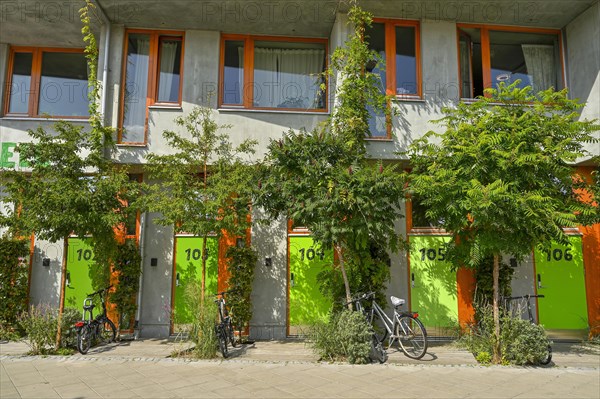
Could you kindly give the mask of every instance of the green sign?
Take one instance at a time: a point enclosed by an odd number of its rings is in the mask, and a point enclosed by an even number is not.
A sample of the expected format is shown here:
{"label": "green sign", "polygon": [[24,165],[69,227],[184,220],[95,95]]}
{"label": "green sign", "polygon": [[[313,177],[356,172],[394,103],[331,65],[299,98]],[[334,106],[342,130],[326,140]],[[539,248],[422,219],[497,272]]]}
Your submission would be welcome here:
{"label": "green sign", "polygon": [[289,236],[289,315],[290,335],[302,334],[304,328],[319,320],[325,320],[331,308],[331,301],[321,294],[317,277],[318,273],[325,268],[333,266],[333,250],[323,250],[314,244],[312,237],[308,236]]}
{"label": "green sign", "polygon": [[17,164],[21,167],[28,167],[27,162],[23,161],[19,161],[19,154],[14,151],[14,150],[18,143],[10,142],[2,142],[0,150],[0,168],[13,169]]}
{"label": "green sign", "polygon": [[586,296],[585,277],[581,236],[570,236],[571,245],[567,246],[554,244],[548,253],[535,249],[536,284],[538,284],[537,293],[545,297],[538,299],[539,316],[540,322],[546,329],[575,330],[584,330],[588,328],[587,304]]}
{"label": "green sign", "polygon": [[458,318],[458,307],[456,273],[451,271],[451,266],[446,260],[445,245],[451,238],[447,236],[411,236],[410,241],[411,246],[410,257],[410,270],[409,283],[411,287],[411,296],[410,309],[419,313],[419,317],[432,334],[436,333],[440,334],[444,328],[456,325]]}
{"label": "green sign", "polygon": [[[187,288],[192,281],[196,281],[201,285],[202,277],[202,249],[203,237],[176,237],[175,270],[174,324],[187,324],[192,322],[192,308],[189,303],[198,303],[201,298],[194,298],[192,292]],[[212,301],[212,295],[216,293],[218,289],[218,239],[215,237],[208,237],[206,247],[206,252],[207,258],[205,275],[206,279],[205,288],[206,298]]]}
{"label": "green sign", "polygon": [[[94,264],[94,252],[89,244],[88,240],[79,238],[68,238],[68,245],[67,268],[67,283],[65,287],[65,307],[70,307],[78,309],[83,312],[83,303],[89,293],[93,293],[92,282],[90,271]],[[97,314],[102,311],[99,302],[93,312]]]}

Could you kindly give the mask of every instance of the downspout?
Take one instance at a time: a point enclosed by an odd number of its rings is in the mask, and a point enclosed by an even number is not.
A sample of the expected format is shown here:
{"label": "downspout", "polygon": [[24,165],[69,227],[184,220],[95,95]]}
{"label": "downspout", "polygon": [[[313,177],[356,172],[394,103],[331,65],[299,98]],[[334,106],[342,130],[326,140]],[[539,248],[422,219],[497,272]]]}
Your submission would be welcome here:
{"label": "downspout", "polygon": [[[142,293],[143,273],[140,274],[138,284],[138,292],[136,302],[136,312],[134,324],[134,341],[139,337],[140,329],[141,308],[142,302]],[[143,266],[145,263],[145,235],[147,220],[147,212],[144,212],[140,217],[140,235],[139,248],[141,257],[140,268],[142,268],[142,273],[143,271]]]}
{"label": "downspout", "polygon": [[103,25],[106,27],[106,32],[105,37],[103,62],[102,77],[102,86],[100,106],[100,113],[104,119],[106,124],[106,118],[105,114],[107,97],[106,94],[106,88],[108,76],[108,68],[109,50],[111,31],[111,26],[110,21],[105,12],[98,2],[97,0],[93,0],[93,2],[99,11],[103,21]]}

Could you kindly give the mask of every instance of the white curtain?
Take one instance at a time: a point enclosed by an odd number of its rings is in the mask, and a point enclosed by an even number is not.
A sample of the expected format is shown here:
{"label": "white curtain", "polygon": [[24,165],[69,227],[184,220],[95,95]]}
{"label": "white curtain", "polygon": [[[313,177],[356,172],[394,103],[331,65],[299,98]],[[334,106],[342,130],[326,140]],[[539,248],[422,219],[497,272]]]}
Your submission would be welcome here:
{"label": "white curtain", "polygon": [[530,82],[529,83],[533,88],[535,92],[547,89],[551,87],[556,87],[556,67],[554,57],[554,46],[550,45],[539,45],[523,44],[522,49]]}
{"label": "white curtain", "polygon": [[464,98],[473,98],[473,91],[471,79],[471,73],[470,50],[470,41],[467,41],[461,37],[461,39],[459,43],[460,47],[460,70],[462,89],[461,96]]}
{"label": "white curtain", "polygon": [[145,119],[146,113],[146,105],[148,74],[149,37],[140,37],[135,40],[136,44],[136,52],[128,54],[127,61],[126,83],[125,92],[123,132],[122,141],[139,143],[144,142]]}
{"label": "white curtain", "polygon": [[254,55],[254,107],[276,107],[280,99],[280,92],[279,87],[280,85],[278,73],[278,60],[280,53],[280,49],[260,48],[255,48]]}
{"label": "white curtain", "polygon": [[284,49],[256,48],[254,56],[255,75],[254,73],[255,89],[254,106],[261,107],[309,109],[319,107],[320,79],[318,74],[322,72],[324,67],[324,50],[318,49]]}
{"label": "white curtain", "polygon": [[161,58],[159,83],[158,102],[176,102],[178,99],[178,93],[170,93],[174,87],[174,83],[177,83],[175,71],[174,70],[178,46],[180,42],[176,42],[162,41],[160,60]]}

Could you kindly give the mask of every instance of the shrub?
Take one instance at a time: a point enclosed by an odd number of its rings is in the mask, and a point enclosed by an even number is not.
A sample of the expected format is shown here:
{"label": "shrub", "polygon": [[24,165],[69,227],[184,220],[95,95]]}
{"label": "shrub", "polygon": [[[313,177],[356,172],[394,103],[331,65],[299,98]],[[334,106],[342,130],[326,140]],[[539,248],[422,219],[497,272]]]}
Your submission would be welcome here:
{"label": "shrub", "polygon": [[202,305],[201,296],[201,285],[199,281],[192,281],[187,284],[184,295],[187,307],[191,310],[192,321],[188,327],[188,339],[196,345],[191,353],[195,358],[204,359],[216,358],[218,342],[215,329],[215,323],[217,319],[217,307],[211,297],[207,297]]}
{"label": "shrub", "polygon": [[25,342],[29,345],[30,349],[29,354],[33,355],[46,354],[50,351],[55,342],[57,327],[57,321],[54,310],[48,306],[40,305],[42,306],[31,306],[29,312],[23,312],[19,318],[19,322],[26,334],[26,338]]}
{"label": "shrub", "polygon": [[251,298],[252,286],[254,278],[255,266],[258,259],[258,255],[254,249],[250,247],[243,247],[233,246],[228,248],[226,255],[228,259],[228,270],[231,274],[228,283],[230,292],[227,297],[227,303],[230,310],[233,324],[241,334],[252,318],[252,305]]}
{"label": "shrub", "polygon": [[338,313],[331,316],[328,322],[323,322],[315,324],[311,330],[311,344],[315,352],[323,359],[327,359],[332,361],[341,360],[345,360],[352,364],[361,364],[371,362],[369,357],[371,349],[371,327],[360,312],[354,312],[346,309]]}
{"label": "shrub", "polygon": [[77,322],[82,319],[82,315],[81,311],[75,308],[69,308],[64,308],[62,319],[61,348],[76,348],[77,338],[77,332],[73,325]]}
{"label": "shrub", "polygon": [[[533,324],[510,313],[503,313],[501,317],[501,328],[500,335],[502,362],[506,364],[524,365],[529,364],[540,364],[546,355],[548,346],[550,342],[542,326]],[[481,308],[480,322],[470,326],[464,335],[460,338],[459,343],[473,353],[478,362],[486,364],[492,360],[487,358],[493,351],[493,346],[495,341],[493,319],[491,306]]]}
{"label": "shrub", "polygon": [[4,236],[0,238],[0,339],[13,339],[18,338],[21,334],[18,321],[19,315],[27,310],[28,272],[28,266],[26,260],[29,250],[27,244],[27,240],[19,240]]}

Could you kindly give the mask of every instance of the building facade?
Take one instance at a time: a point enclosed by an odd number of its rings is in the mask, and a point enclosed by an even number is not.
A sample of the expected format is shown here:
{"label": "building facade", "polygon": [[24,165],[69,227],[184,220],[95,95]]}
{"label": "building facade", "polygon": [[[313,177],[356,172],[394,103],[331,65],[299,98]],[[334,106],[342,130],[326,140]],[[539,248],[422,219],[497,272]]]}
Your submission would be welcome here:
{"label": "building facade", "polygon": [[[327,118],[335,102],[335,89],[320,90],[317,74],[327,68],[328,56],[351,34],[344,5],[334,1],[306,0],[280,0],[271,2],[194,0],[166,1],[97,0],[93,27],[99,42],[98,78],[104,87],[100,106],[106,122],[117,130],[115,162],[130,165],[134,178],[147,179],[144,169],[148,153],[169,153],[161,132],[175,129],[174,120],[199,105],[213,107],[218,124],[231,124],[229,134],[234,145],[249,137],[258,141],[257,161],[263,156],[271,139],[279,139],[287,129],[312,129]],[[440,1],[364,0],[359,3],[376,17],[369,33],[371,46],[386,60],[386,72],[379,71],[386,90],[396,95],[392,105],[398,112],[389,128],[383,118],[373,117],[368,150],[372,158],[407,163],[399,154],[409,143],[437,126],[430,122],[442,116],[442,108],[481,95],[485,86],[517,79],[538,89],[569,87],[570,96],[586,103],[581,118],[600,119],[600,2],[587,0],[556,2],[528,1]],[[56,117],[87,126],[87,73],[78,11],[81,1],[1,1],[0,68],[3,92],[0,98],[0,167],[26,171],[13,147],[30,139],[26,131],[41,125],[49,129]],[[314,317],[324,306],[314,288],[316,273],[330,255],[314,248],[308,231],[291,228],[285,219],[268,226],[253,225],[250,238],[259,255],[252,297],[255,313],[248,333],[255,339],[280,339],[301,333],[304,317]],[[600,327],[600,225],[572,230],[572,247],[555,246],[549,255],[535,252],[523,263],[514,265],[513,295],[545,294],[536,305],[536,316],[558,337],[575,337]],[[450,327],[470,319],[474,277],[467,271],[449,272],[440,249],[447,237],[422,221],[417,210],[407,203],[405,220],[398,221],[397,229],[413,243],[413,251],[391,254],[389,293],[407,298],[411,307],[420,311],[431,334],[448,335]],[[186,268],[197,267],[201,257],[196,237],[173,234],[175,230],[154,224],[157,214],[145,213],[130,228],[129,234],[138,240],[142,256],[142,273],[135,327],[142,337],[164,337],[174,332],[173,310],[181,306],[181,279]],[[31,261],[30,295],[32,303],[66,304],[80,308],[90,253],[84,240],[74,237],[69,243],[69,254],[63,254],[63,244],[34,240]],[[222,246],[215,241],[209,245],[209,268],[218,286]],[[60,292],[60,266],[64,255],[68,258],[69,284],[64,294]],[[574,167],[588,174],[599,166],[584,158]],[[600,155],[600,147],[595,143],[588,148],[593,155]],[[302,315],[306,308],[315,309],[311,315]]]}

